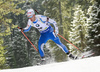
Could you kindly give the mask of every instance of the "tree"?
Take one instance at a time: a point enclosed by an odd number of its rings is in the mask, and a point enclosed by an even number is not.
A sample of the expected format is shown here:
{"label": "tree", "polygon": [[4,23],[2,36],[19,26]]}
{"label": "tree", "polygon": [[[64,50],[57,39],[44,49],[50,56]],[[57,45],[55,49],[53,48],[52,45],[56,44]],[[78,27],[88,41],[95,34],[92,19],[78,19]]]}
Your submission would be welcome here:
{"label": "tree", "polygon": [[5,47],[6,46],[3,46],[4,41],[2,40],[4,39],[0,38],[0,69],[8,68],[10,67],[6,65],[6,59],[4,53],[6,52]]}
{"label": "tree", "polygon": [[[11,40],[6,40],[4,41],[9,41],[8,44],[7,50],[8,50],[6,53],[7,57],[8,55],[7,60],[7,64],[12,68],[16,68],[28,66],[35,65],[36,63],[35,57],[40,56],[38,55],[34,55],[37,53],[31,45],[18,30],[19,29],[13,29],[12,33],[12,37],[13,36]],[[18,25],[20,27],[24,28],[27,24],[27,18],[25,14],[21,14],[17,16],[17,15],[11,13],[10,15],[9,13],[9,18],[12,18],[13,19],[12,22],[13,23],[16,25]],[[37,41],[38,37],[36,33],[35,31],[37,30],[35,29],[33,30],[35,30],[33,35],[32,32],[33,32],[32,30],[30,35],[30,31],[28,34],[26,34],[30,40],[34,40],[34,43],[32,44],[37,44]],[[25,8],[22,6],[25,6],[24,3],[20,3],[22,4],[18,4],[17,7],[18,8],[24,8],[22,9],[27,10],[29,8],[31,7],[27,7],[27,4]],[[35,37],[37,36],[37,40]],[[9,36],[8,37],[9,39]],[[7,43],[6,44],[7,46]]]}
{"label": "tree", "polygon": [[[87,38],[88,34],[88,24],[86,22],[87,17],[85,15],[81,8],[81,5],[77,5],[74,7],[75,13],[74,11],[73,21],[70,23],[72,23],[71,27],[71,31],[69,31],[70,35],[69,34],[70,38],[69,39],[71,42],[82,50],[85,50],[86,46],[87,46],[86,43]],[[75,53],[77,53],[77,52],[73,46],[69,44],[69,48],[71,48],[71,50]],[[74,50],[75,51],[73,51],[73,50]]]}
{"label": "tree", "polygon": [[[0,62],[2,62],[1,67],[1,69],[6,68],[6,63],[5,65],[6,61],[6,57],[5,59],[6,56],[4,55],[6,51],[5,48],[7,47],[3,45],[4,43],[4,37],[11,34],[12,27],[13,28],[18,27],[13,24],[12,23],[12,19],[10,19],[8,18],[8,14],[13,13],[17,15],[21,14],[19,13],[24,13],[24,11],[19,8],[19,9],[15,7],[17,6],[18,2],[16,1],[18,0],[14,1],[15,0],[11,0],[7,1],[9,0],[3,1],[5,0],[0,0],[0,46],[1,50],[0,51],[1,52],[0,55],[1,53],[0,57],[1,55],[0,60],[3,60],[1,61]],[[16,2],[17,2],[16,4],[15,2]],[[3,65],[4,65],[4,66],[3,67]]]}
{"label": "tree", "polygon": [[100,51],[99,53],[100,49],[100,10],[99,5],[100,7],[99,2],[100,1],[96,2],[96,0],[93,5],[89,7],[88,11],[89,19],[88,17],[89,30],[88,43],[88,48],[93,50],[95,53],[94,55],[100,55]]}

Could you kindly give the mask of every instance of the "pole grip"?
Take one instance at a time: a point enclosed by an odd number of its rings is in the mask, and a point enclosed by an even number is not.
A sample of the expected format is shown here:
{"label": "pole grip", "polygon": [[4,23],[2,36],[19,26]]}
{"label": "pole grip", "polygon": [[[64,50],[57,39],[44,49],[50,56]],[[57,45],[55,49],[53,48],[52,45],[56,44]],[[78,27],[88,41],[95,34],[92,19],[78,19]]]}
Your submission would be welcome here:
{"label": "pole grip", "polygon": [[18,27],[16,28],[20,29],[20,27]]}

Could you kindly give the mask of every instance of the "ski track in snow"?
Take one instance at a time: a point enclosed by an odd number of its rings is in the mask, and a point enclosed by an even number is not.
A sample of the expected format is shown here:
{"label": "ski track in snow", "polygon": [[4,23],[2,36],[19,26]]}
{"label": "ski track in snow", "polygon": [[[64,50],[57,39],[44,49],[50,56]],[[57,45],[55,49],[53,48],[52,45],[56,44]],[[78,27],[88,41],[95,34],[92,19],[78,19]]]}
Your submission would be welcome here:
{"label": "ski track in snow", "polygon": [[37,66],[27,67],[15,69],[10,69],[0,70],[0,72],[100,72],[100,56],[98,56],[94,57],[87,58],[76,60],[72,60],[65,62],[54,63],[43,65]]}

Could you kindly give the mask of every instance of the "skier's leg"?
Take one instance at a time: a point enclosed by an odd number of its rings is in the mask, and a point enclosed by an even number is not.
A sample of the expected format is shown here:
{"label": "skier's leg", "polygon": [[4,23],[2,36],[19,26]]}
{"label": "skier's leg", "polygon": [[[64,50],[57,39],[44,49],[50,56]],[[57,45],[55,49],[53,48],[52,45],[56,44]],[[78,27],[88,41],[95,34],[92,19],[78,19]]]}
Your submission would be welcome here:
{"label": "skier's leg", "polygon": [[72,59],[77,59],[77,57],[73,56],[69,51],[66,46],[62,43],[61,42],[59,38],[59,37],[56,36],[54,32],[52,32],[51,36],[52,34],[51,38],[63,51]]}
{"label": "skier's leg", "polygon": [[41,58],[41,60],[40,64],[46,64],[44,52],[43,48],[48,39],[48,37],[44,35],[41,35],[41,36],[38,43],[38,47]]}
{"label": "skier's leg", "polygon": [[44,52],[43,48],[46,42],[47,42],[47,38],[46,37],[41,35],[41,36],[38,43],[38,47],[41,58],[45,57],[44,56]]}
{"label": "skier's leg", "polygon": [[61,42],[59,38],[59,37],[56,36],[54,32],[51,32],[51,36],[50,39],[54,41],[65,53],[68,53],[69,51],[66,46],[62,43]]}
{"label": "skier's leg", "polygon": [[39,52],[41,57],[44,57],[44,53],[43,46],[44,48],[44,43],[43,43],[39,41],[38,46]]}

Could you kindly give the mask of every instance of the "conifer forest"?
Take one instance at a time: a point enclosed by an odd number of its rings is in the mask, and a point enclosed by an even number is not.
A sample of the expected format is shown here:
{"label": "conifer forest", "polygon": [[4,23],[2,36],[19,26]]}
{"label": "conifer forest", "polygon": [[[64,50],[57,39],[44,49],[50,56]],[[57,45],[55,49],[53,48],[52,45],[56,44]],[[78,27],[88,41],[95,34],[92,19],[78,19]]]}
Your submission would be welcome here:
{"label": "conifer forest", "polygon": [[[24,67],[33,66],[37,64],[40,60],[40,55],[29,42],[24,36],[18,29],[17,27],[20,27],[25,28],[27,25],[28,17],[27,19],[26,13],[27,9],[29,9],[31,8],[38,11],[41,16],[42,15],[43,15],[55,20],[57,23],[59,30],[59,34],[69,41],[77,47],[83,52],[91,51],[95,53],[93,56],[99,56],[100,54],[100,0],[0,0],[0,70],[3,69],[7,69],[20,68]],[[51,40],[49,40],[45,45],[44,47],[45,57],[50,61],[60,62],[67,61],[68,59],[67,55]],[[37,49],[38,49],[38,42],[40,35],[39,31],[36,28],[32,27],[29,32],[25,32],[26,37],[27,36]],[[69,50],[72,53],[79,56],[82,53],[78,50],[72,45],[64,40],[63,38],[59,37],[61,41]],[[34,13],[37,15],[39,13]]]}

